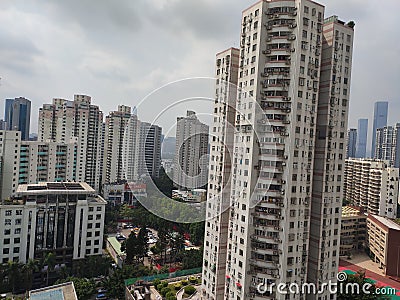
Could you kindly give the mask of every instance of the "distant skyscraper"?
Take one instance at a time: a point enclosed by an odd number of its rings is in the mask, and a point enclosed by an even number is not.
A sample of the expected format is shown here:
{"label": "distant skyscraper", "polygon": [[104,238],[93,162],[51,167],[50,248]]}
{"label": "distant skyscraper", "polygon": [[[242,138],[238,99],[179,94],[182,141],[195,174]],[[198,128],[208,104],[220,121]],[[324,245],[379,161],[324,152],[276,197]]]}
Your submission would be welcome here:
{"label": "distant skyscraper", "polygon": [[0,119],[0,130],[6,130],[6,122],[2,119]]}
{"label": "distant skyscraper", "polygon": [[366,150],[368,131],[368,119],[359,119],[358,122],[357,138],[356,149],[356,157],[359,158],[365,158],[366,156]]}
{"label": "distant skyscraper", "polygon": [[379,101],[381,102],[376,102],[374,108],[374,113],[373,126],[372,139],[371,156],[373,157],[374,156],[374,152],[376,145],[376,133],[377,129],[387,126],[388,112],[388,102],[386,101]]}
{"label": "distant skyscraper", "polygon": [[16,130],[21,131],[21,140],[28,140],[29,138],[30,123],[31,107],[31,101],[25,98],[21,97],[20,98],[10,99],[6,99],[5,110],[5,121],[7,125],[7,130]]}
{"label": "distant skyscraper", "polygon": [[353,157],[351,158],[356,157],[356,151],[357,133],[357,129],[353,128],[352,128],[348,130],[347,134],[346,157],[346,158]]}
{"label": "distant skyscraper", "polygon": [[181,117],[177,118],[176,134],[175,167],[173,179],[174,183],[177,187],[191,189],[201,187],[207,183],[207,175],[208,161],[204,157],[208,152],[208,139],[209,127],[198,120],[196,113],[192,111],[188,111],[186,117]]}

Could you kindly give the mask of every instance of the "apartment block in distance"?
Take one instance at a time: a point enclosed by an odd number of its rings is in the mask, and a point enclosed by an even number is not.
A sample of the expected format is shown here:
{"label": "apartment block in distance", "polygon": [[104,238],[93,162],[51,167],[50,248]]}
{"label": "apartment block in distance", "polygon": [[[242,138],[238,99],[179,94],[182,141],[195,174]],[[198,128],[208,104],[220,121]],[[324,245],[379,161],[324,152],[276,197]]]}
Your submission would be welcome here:
{"label": "apartment block in distance", "polygon": [[[260,283],[268,284],[315,283],[318,288],[325,282],[335,282],[339,258],[341,205],[351,70],[353,35],[352,24],[347,25],[335,16],[324,19],[324,6],[309,0],[284,1],[259,1],[243,12],[242,17],[238,86],[240,91],[237,95],[232,165],[231,198],[228,231],[224,299],[305,299],[306,295],[280,294],[275,289],[262,293],[256,289]],[[213,293],[213,284],[223,279],[214,270],[220,270],[221,266],[217,265],[203,270],[203,295],[205,299],[222,299]],[[205,253],[204,266],[214,253]],[[320,299],[331,299],[327,290]],[[206,236],[206,245],[212,238]],[[311,300],[316,295],[308,295]]]}
{"label": "apartment block in distance", "polygon": [[378,264],[379,268],[383,269],[385,275],[399,277],[400,263],[399,259],[400,239],[400,227],[398,223],[384,217],[369,214],[367,220],[367,233],[368,235],[367,246],[373,261]]}
{"label": "apartment block in distance", "polygon": [[173,176],[174,185],[179,188],[190,189],[199,188],[207,184],[207,178],[208,162],[205,158],[208,153],[208,141],[209,127],[198,119],[194,111],[187,111],[187,117],[177,117],[176,134],[175,165]]}
{"label": "apartment block in distance", "polygon": [[102,248],[106,201],[96,194],[94,189],[85,183],[40,183],[38,184],[19,185],[14,198],[4,202],[0,207],[0,239],[2,243],[2,250],[0,254],[0,262],[18,261],[25,264],[28,259],[42,259],[49,252],[56,254],[56,263],[70,265],[74,260],[81,259],[91,255],[102,255]]}
{"label": "apartment block in distance", "polygon": [[204,294],[211,299],[223,299],[225,290],[225,278],[227,255],[227,246],[228,232],[231,179],[232,156],[233,150],[233,135],[235,128],[237,86],[240,49],[231,48],[216,54],[216,91],[214,109],[214,120],[212,132],[210,136],[210,155],[208,181],[208,189],[207,198],[208,204],[206,212],[207,217],[205,230],[204,261],[203,269],[204,275],[203,280]]}
{"label": "apartment block in distance", "polygon": [[367,215],[362,208],[355,207],[349,206],[342,207],[341,235],[340,242],[340,256],[350,256],[357,253],[365,251],[366,247],[367,232],[366,225]]}
{"label": "apartment block in distance", "polygon": [[344,198],[352,205],[362,207],[370,214],[386,217],[392,219],[396,219],[399,194],[399,169],[390,167],[388,162],[384,161],[369,159],[346,159],[345,173]]}
{"label": "apartment block in distance", "polygon": [[[105,130],[104,153],[103,183],[113,183],[124,179],[123,158],[124,160],[123,147],[125,139],[125,131],[131,117],[137,119],[137,117],[131,113],[131,107],[123,105],[119,105],[117,111],[113,111],[106,117]],[[130,147],[135,147],[134,143],[129,143]]]}
{"label": "apartment block in distance", "polygon": [[62,99],[53,99],[53,104],[45,104],[39,110],[38,137],[38,141],[42,142],[46,142],[50,141],[60,143],[68,143],[72,140],[76,139],[77,143],[77,161],[76,180],[80,182],[85,182],[97,190],[99,189],[101,176],[102,162],[101,150],[103,130],[103,114],[96,105],[91,104],[91,97],[84,95],[75,95],[73,101]]}
{"label": "apartment block in distance", "polygon": [[398,123],[394,126],[386,126],[382,128],[378,128],[376,131],[376,139],[374,153],[374,158],[376,159],[385,160],[389,161],[390,166],[398,168],[400,167],[400,123]]}

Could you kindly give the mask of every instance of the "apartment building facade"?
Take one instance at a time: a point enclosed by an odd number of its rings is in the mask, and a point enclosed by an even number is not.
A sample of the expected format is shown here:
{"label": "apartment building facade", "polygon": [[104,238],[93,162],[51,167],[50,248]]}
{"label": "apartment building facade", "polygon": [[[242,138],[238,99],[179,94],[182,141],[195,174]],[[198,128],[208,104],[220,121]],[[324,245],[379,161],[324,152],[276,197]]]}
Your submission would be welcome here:
{"label": "apartment building facade", "polygon": [[344,183],[344,199],[348,201],[353,205],[365,208],[368,213],[392,219],[396,219],[399,194],[399,169],[391,167],[387,161],[368,159],[348,159],[346,161]]}
{"label": "apartment building facade", "polygon": [[0,205],[0,239],[3,245],[0,254],[0,260],[3,264],[14,260],[25,264],[30,259],[40,259],[50,252],[55,253],[57,263],[71,264],[73,260],[82,259],[90,255],[102,255],[102,248],[106,201],[96,194],[94,189],[85,183],[40,183],[38,184],[19,185],[16,193],[16,197]]}
{"label": "apartment building facade", "polygon": [[77,164],[77,143],[71,143],[65,144],[61,143],[49,142],[22,141],[20,146],[19,177],[18,184],[26,184],[44,182],[57,182],[76,181]]}
{"label": "apartment building facade", "polygon": [[[131,107],[123,105],[119,105],[117,111],[112,112],[106,117],[105,126],[104,155],[103,183],[113,183],[121,180],[125,178],[123,164],[124,156],[123,151],[123,147],[125,139],[125,131],[131,119],[131,117],[137,119],[137,117],[132,115],[131,111]],[[128,147],[135,147],[132,140],[129,139]]]}
{"label": "apartment building facade", "polygon": [[367,220],[367,244],[368,250],[372,259],[384,272],[388,276],[399,276],[400,264],[399,258],[400,238],[400,227],[398,223],[384,217],[369,214]]}
{"label": "apartment building facade", "polygon": [[0,130],[0,191],[1,201],[10,197],[16,190],[18,186],[19,175],[18,171],[20,159],[20,150],[19,152],[21,141],[21,132],[18,131]]}
{"label": "apartment building facade", "polygon": [[362,208],[349,206],[345,206],[342,210],[341,232],[340,243],[340,256],[352,257],[350,256],[352,255],[366,250],[367,244],[367,215]]}
{"label": "apartment building facade", "polygon": [[[260,1],[244,11],[242,17],[241,43],[238,78],[239,91],[237,97],[232,166],[231,197],[228,231],[224,299],[305,299],[306,295],[280,294],[275,289],[262,293],[256,288],[260,284],[300,283],[311,282],[319,286],[328,280],[335,281],[339,254],[340,216],[345,149],[353,35],[353,29],[335,16],[324,20],[324,7],[316,2],[304,0],[300,1]],[[203,273],[203,299],[220,299],[212,293],[212,276],[216,276],[215,271],[210,277],[208,271]],[[319,297],[326,300],[331,297],[327,291]],[[211,232],[206,224],[206,236]],[[317,296],[307,295],[312,299]],[[216,265],[214,271],[221,267]]]}
{"label": "apartment building facade", "polygon": [[376,131],[376,136],[375,149],[373,149],[373,154],[375,159],[379,159],[389,161],[390,166],[397,168],[400,168],[400,123],[398,123],[394,126],[386,126],[382,128],[378,128]]}
{"label": "apartment building facade", "polygon": [[190,189],[199,188],[207,184],[208,163],[206,156],[208,153],[208,141],[209,127],[198,119],[194,111],[187,111],[187,117],[177,117],[176,132],[175,167],[173,177],[174,185],[179,188]]}
{"label": "apartment building facade", "polygon": [[227,241],[229,233],[228,229],[230,212],[229,208],[230,202],[231,175],[233,147],[233,136],[235,127],[237,87],[240,49],[231,48],[216,54],[216,91],[214,109],[214,121],[210,138],[210,155],[208,181],[208,186],[206,216],[207,216],[204,249],[203,281],[204,295],[211,299],[223,299],[225,291],[225,278],[227,255]]}
{"label": "apartment building facade", "polygon": [[62,99],[53,99],[53,104],[45,104],[39,110],[38,137],[38,141],[45,142],[69,143],[76,140],[77,144],[77,169],[76,180],[82,182],[86,182],[95,189],[99,190],[102,175],[100,172],[102,168],[102,150],[101,150],[103,130],[103,115],[98,106],[91,104],[91,97],[84,95],[75,95],[73,101]]}

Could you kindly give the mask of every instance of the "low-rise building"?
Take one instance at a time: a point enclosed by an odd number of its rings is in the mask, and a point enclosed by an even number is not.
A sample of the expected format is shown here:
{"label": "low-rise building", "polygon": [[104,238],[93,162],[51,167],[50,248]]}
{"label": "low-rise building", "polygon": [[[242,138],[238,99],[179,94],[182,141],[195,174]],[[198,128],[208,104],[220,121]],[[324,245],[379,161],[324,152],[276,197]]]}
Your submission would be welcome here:
{"label": "low-rise building", "polygon": [[366,245],[366,222],[367,216],[364,212],[362,208],[356,207],[346,206],[342,208],[341,236],[340,241],[340,256],[350,256],[353,254],[364,250]]}
{"label": "low-rise building", "polygon": [[195,189],[187,191],[173,190],[172,192],[172,196],[173,198],[188,202],[202,202],[206,200],[207,192],[207,190],[203,189]]}
{"label": "low-rise building", "polygon": [[78,300],[78,299],[73,282],[67,282],[69,283],[64,283],[35,290],[30,291],[29,294],[29,300],[45,300],[49,299],[56,300]]}
{"label": "low-rise building", "polygon": [[147,188],[146,184],[142,183],[135,183],[131,182],[129,183],[112,183],[103,185],[103,195],[105,200],[113,204],[121,204],[136,205],[138,198],[143,197],[147,197]]}
{"label": "low-rise building", "polygon": [[368,234],[367,244],[370,256],[374,262],[378,264],[379,268],[383,269],[385,275],[398,277],[400,268],[400,225],[390,219],[369,214],[367,220],[367,236]]}
{"label": "low-rise building", "polygon": [[85,183],[40,183],[36,184],[19,185],[14,197],[0,205],[0,242],[2,246],[0,254],[0,263],[6,263],[10,261],[18,261],[25,264],[28,259],[42,259],[50,252],[55,254],[57,264],[71,264],[73,260],[82,259],[90,255],[102,255],[102,250],[106,201],[95,193],[95,190]]}

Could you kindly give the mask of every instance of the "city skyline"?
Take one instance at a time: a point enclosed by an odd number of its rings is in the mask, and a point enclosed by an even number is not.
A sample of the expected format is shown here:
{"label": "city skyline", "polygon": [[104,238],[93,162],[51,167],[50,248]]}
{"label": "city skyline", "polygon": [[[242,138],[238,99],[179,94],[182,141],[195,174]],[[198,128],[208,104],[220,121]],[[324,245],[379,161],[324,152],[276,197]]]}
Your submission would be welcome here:
{"label": "city skyline", "polygon": [[[216,3],[205,1],[196,2],[193,16],[192,6],[180,1],[170,2],[155,0],[130,6],[128,2],[123,2],[118,6],[99,5],[89,21],[80,15],[85,15],[90,6],[83,5],[75,12],[76,3],[51,3],[44,1],[35,6],[26,4],[22,7],[19,2],[1,1],[0,24],[16,18],[22,21],[16,26],[3,26],[4,31],[0,37],[2,44],[0,63],[2,67],[1,76],[0,99],[24,96],[32,100],[32,132],[36,132],[37,109],[44,103],[49,103],[53,97],[67,97],[72,94],[80,93],[92,96],[96,104],[105,112],[113,111],[116,98],[119,104],[134,106],[146,95],[155,89],[171,81],[193,76],[213,76],[213,54],[231,45],[237,46],[239,24],[237,20],[242,10],[255,1],[247,0],[243,3],[231,3],[227,6],[223,1]],[[400,105],[395,101],[400,93],[398,84],[399,77],[395,50],[399,48],[398,43],[392,36],[396,36],[395,26],[397,1],[387,1],[383,7],[374,1],[354,1],[336,1],[327,8],[327,15],[334,13],[345,19],[354,19],[358,33],[354,42],[364,51],[356,51],[354,59],[354,79],[352,85],[352,103],[350,109],[349,127],[355,127],[357,119],[363,117],[372,118],[371,110],[376,99],[390,99],[392,115],[388,123],[396,123],[395,117],[400,111]],[[151,24],[145,18],[149,15],[160,20],[166,37],[151,42],[155,49],[146,53],[150,42],[131,44],[130,40],[138,41],[160,29],[158,24]],[[64,35],[69,44],[80,44],[70,54],[63,51],[66,42],[52,43],[59,34]],[[120,38],[103,36],[94,25],[101,21],[104,31],[120,30]],[[153,118],[150,110],[138,108],[142,119],[151,122]],[[49,30],[35,31],[29,28],[31,24],[46,24]],[[144,15],[132,21],[129,12],[136,16],[141,7]],[[373,26],[368,22],[371,18],[380,19],[380,26]],[[165,19],[175,12],[174,22],[168,23]],[[159,52],[161,43],[171,54]],[[222,30],[205,30],[205,24]],[[109,45],[127,43],[125,47],[114,47]],[[221,18],[213,11],[225,11]],[[177,44],[176,30],[182,33]],[[74,26],[64,27],[66,19]],[[380,28],[385,28],[386,35],[379,34]],[[184,114],[186,109],[182,108],[176,115]],[[202,22],[201,15],[207,17],[207,22]],[[374,43],[370,43],[369,36],[374,36]],[[153,100],[159,102],[162,98],[157,97]],[[81,75],[78,82],[76,71]],[[25,31],[31,34],[20,36]],[[379,89],[368,88],[380,85]],[[383,51],[381,44],[387,45]],[[112,52],[119,54],[111,57]],[[162,128],[169,127],[162,123]],[[383,75],[375,77],[374,73]]]}

